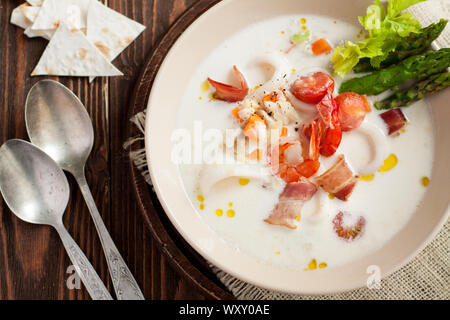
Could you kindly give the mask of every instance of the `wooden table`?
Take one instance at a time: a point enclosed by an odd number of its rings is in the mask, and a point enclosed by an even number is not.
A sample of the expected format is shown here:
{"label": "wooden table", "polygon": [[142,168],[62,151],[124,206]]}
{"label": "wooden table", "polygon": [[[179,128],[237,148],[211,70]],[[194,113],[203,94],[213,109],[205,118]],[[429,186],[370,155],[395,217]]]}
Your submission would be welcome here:
{"label": "wooden table", "polygon": [[[141,66],[157,41],[161,38],[175,20],[190,6],[198,0],[108,0],[108,6],[146,25],[148,30],[113,63],[125,74],[124,78],[98,79],[90,86],[85,78],[57,79],[72,90],[81,98],[92,118],[96,135],[94,149],[87,166],[87,177],[101,214],[117,246],[135,276],[147,299],[203,299],[207,298],[189,282],[178,275],[159,252],[144,225],[139,212],[131,182],[128,157],[122,146],[126,139],[127,112],[131,94]],[[55,231],[49,227],[35,226],[24,223],[12,215],[0,197],[0,299],[89,299],[86,290],[69,290],[65,284],[68,277],[67,269],[71,264]],[[0,28],[1,32],[0,63],[0,142],[15,138],[27,139],[24,118],[24,106],[27,92],[38,79],[29,76],[40,57],[47,43],[44,39],[28,39],[23,34],[23,30],[8,23],[11,11],[25,0],[1,0],[0,5]],[[65,217],[65,225],[96,268],[101,278],[109,279],[107,267],[96,231],[87,208],[73,178],[69,177],[71,188],[71,198]],[[112,293],[112,282],[108,279],[108,286]]]}

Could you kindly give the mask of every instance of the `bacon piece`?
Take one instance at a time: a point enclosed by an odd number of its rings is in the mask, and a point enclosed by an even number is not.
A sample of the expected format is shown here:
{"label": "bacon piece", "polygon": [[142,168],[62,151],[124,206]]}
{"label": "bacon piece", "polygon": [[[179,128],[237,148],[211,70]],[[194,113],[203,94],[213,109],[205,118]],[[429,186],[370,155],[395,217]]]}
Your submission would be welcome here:
{"label": "bacon piece", "polygon": [[334,194],[336,198],[337,198],[343,201],[348,201],[349,198],[353,192],[357,184],[357,180],[355,177],[354,181],[353,181],[347,185],[342,189]]}
{"label": "bacon piece", "polygon": [[292,229],[298,229],[294,222],[300,213],[304,203],[303,201],[289,200],[287,201],[280,201],[275,207],[271,213],[268,219],[264,220],[268,224],[286,227]]}
{"label": "bacon piece", "polygon": [[283,192],[280,197],[280,201],[289,200],[294,200],[307,201],[311,199],[317,191],[317,187],[311,182],[306,179],[302,178],[299,182],[287,184]]}
{"label": "bacon piece", "polygon": [[336,216],[333,221],[334,229],[337,235],[341,238],[348,241],[352,241],[361,236],[362,233],[366,224],[366,221],[364,217],[359,217],[358,221],[356,222],[354,226],[344,226],[344,217],[349,215],[342,213],[344,212],[339,212]]}
{"label": "bacon piece", "polygon": [[326,172],[322,175],[316,178],[316,181],[325,191],[335,195],[339,200],[347,201],[356,186],[358,179],[354,175],[352,171],[347,164],[343,155],[340,155],[337,162]]}
{"label": "bacon piece", "polygon": [[398,109],[393,109],[383,113],[379,116],[383,119],[387,126],[389,131],[389,135],[392,135],[400,130],[406,125],[407,121],[407,120],[401,109],[397,108]]}
{"label": "bacon piece", "polygon": [[287,184],[283,192],[280,196],[279,201],[265,222],[274,225],[283,226],[292,229],[296,229],[297,227],[294,222],[301,212],[301,210],[305,202],[311,199],[317,191],[317,187],[312,183],[306,179],[302,178],[299,182]]}
{"label": "bacon piece", "polygon": [[233,68],[238,78],[240,83],[240,87],[236,87],[215,81],[210,78],[208,80],[212,86],[216,89],[215,96],[217,99],[222,100],[228,102],[238,102],[244,100],[248,93],[249,89],[248,85],[246,80],[240,71],[239,71],[235,65]]}

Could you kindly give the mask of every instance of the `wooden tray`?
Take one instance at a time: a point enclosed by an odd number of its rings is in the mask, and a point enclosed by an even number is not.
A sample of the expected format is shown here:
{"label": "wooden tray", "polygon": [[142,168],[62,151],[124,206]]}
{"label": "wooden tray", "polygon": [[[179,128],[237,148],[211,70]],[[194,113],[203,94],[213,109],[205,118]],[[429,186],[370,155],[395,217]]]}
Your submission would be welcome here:
{"label": "wooden tray", "polygon": [[[206,261],[191,248],[183,239],[170,222],[159,202],[156,195],[151,189],[135,166],[130,161],[130,169],[132,173],[134,187],[144,220],[154,239],[163,254],[167,256],[172,265],[183,277],[188,279],[207,297],[211,299],[235,299],[218,280],[207,265]],[[180,17],[160,41],[144,65],[133,94],[129,114],[130,118],[136,114],[147,109],[148,99],[154,79],[165,57],[172,46],[185,29],[203,13],[221,0],[199,0]],[[127,133],[129,137],[137,136],[140,132],[130,123],[127,128]],[[144,142],[132,144],[131,151],[135,151],[144,148]]]}

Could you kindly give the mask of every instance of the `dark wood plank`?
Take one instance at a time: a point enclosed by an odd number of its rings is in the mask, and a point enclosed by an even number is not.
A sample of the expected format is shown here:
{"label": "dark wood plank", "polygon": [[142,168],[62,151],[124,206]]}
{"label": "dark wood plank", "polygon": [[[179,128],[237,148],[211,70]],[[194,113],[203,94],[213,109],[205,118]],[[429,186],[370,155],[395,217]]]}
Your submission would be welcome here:
{"label": "dark wood plank", "polygon": [[[2,202],[0,229],[2,241],[0,249],[3,254],[0,263],[0,270],[6,269],[0,278],[0,298],[41,299],[85,299],[89,297],[85,290],[67,290],[65,283],[70,262],[55,231],[48,227],[34,226],[21,222],[10,213]],[[28,77],[48,42],[41,39],[27,39],[21,29],[9,24],[9,19],[12,9],[21,3],[21,1],[7,1],[2,3],[0,25],[2,33],[0,88],[3,92],[1,99],[2,125],[1,142],[14,138],[27,139],[24,118],[24,107],[27,91],[40,79]],[[105,218],[109,216],[110,209],[109,194],[110,172],[108,164],[109,154],[109,130],[103,92],[105,81],[101,80],[97,83],[89,86],[85,79],[56,79],[70,88],[84,103],[93,120],[96,137],[95,145],[87,169],[87,175],[101,213]],[[97,236],[88,211],[73,179],[69,178],[71,189],[71,198],[64,220],[70,232],[83,249],[103,279],[108,280],[106,262],[101,254]]]}
{"label": "dark wood plank", "polygon": [[[92,118],[96,135],[94,149],[87,166],[87,177],[100,212],[117,246],[124,256],[142,289],[147,299],[200,299],[211,298],[196,289],[191,282],[179,276],[156,246],[144,225],[130,183],[127,154],[122,150],[122,145],[127,138],[126,131],[128,104],[141,66],[157,41],[165,34],[172,23],[197,0],[108,0],[108,6],[146,25],[148,29],[115,63],[124,73],[125,77],[114,79],[98,79],[91,85],[84,79],[57,79],[74,91],[82,100]],[[89,299],[86,290],[68,290],[65,283],[68,276],[66,272],[70,262],[55,231],[48,227],[29,225],[15,218],[6,207],[5,203],[0,198],[0,299]],[[0,143],[12,138],[27,138],[24,120],[24,105],[27,92],[38,79],[29,77],[46,45],[46,41],[39,39],[27,39],[22,30],[10,24],[9,20],[12,9],[23,2],[18,0],[0,1]],[[65,217],[65,225],[111,289],[107,267],[96,232],[88,211],[74,180],[70,178],[71,198]]]}
{"label": "dark wood plank", "polygon": [[[122,78],[109,79],[110,106],[129,105],[132,93],[140,70],[146,61],[146,57],[151,51],[154,46],[167,31],[169,27],[179,15],[196,1],[174,0],[164,0],[146,1],[146,5],[141,8],[140,2],[132,1],[109,0],[108,5],[118,11],[138,21],[142,21],[148,28],[140,38],[117,59],[115,63],[121,70],[125,70],[126,76]],[[145,293],[149,291],[152,297],[158,299],[201,299],[206,298],[184,279],[173,271],[165,257],[160,255],[156,246],[151,240],[150,255],[151,261],[142,263],[136,260],[134,265],[147,269],[137,269],[134,274],[151,276],[151,281],[143,281]],[[130,188],[125,191],[123,187],[131,182],[128,156],[123,149],[123,143],[128,136],[124,122],[129,116],[127,108],[110,108],[111,128],[111,150],[112,156],[111,163],[113,168],[118,170],[117,174],[112,175],[112,194],[122,194],[126,193],[125,198],[134,197],[134,191]],[[136,236],[135,242],[141,242],[140,235],[150,238],[141,217],[133,215],[128,215],[127,225],[136,229],[132,232],[127,232],[122,228],[126,225],[117,225],[115,233],[123,236],[118,242],[126,243],[122,252],[130,252],[132,244],[129,239],[122,238],[131,233]],[[118,196],[111,199],[113,209],[111,214],[114,221],[124,214],[122,212],[135,212],[139,210],[136,202],[124,203]],[[140,259],[139,255],[135,255],[134,259]]]}

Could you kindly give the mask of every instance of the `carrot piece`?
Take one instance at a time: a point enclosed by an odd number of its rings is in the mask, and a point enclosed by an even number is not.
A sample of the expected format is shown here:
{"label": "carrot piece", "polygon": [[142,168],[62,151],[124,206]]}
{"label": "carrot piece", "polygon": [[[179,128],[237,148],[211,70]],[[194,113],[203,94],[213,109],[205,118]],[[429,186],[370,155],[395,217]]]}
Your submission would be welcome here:
{"label": "carrot piece", "polygon": [[332,48],[326,39],[322,38],[313,43],[312,46],[312,50],[314,54],[314,55],[327,54],[331,52],[332,50]]}
{"label": "carrot piece", "polygon": [[240,117],[239,115],[240,109],[241,108],[237,107],[236,108],[232,110],[232,113],[235,118],[241,121]]}
{"label": "carrot piece", "polygon": [[288,129],[285,127],[283,127],[281,133],[281,137],[287,137],[288,133]]}
{"label": "carrot piece", "polygon": [[271,93],[270,93],[264,96],[263,99],[264,102],[271,102],[275,103],[279,100],[277,92],[273,92]]}

